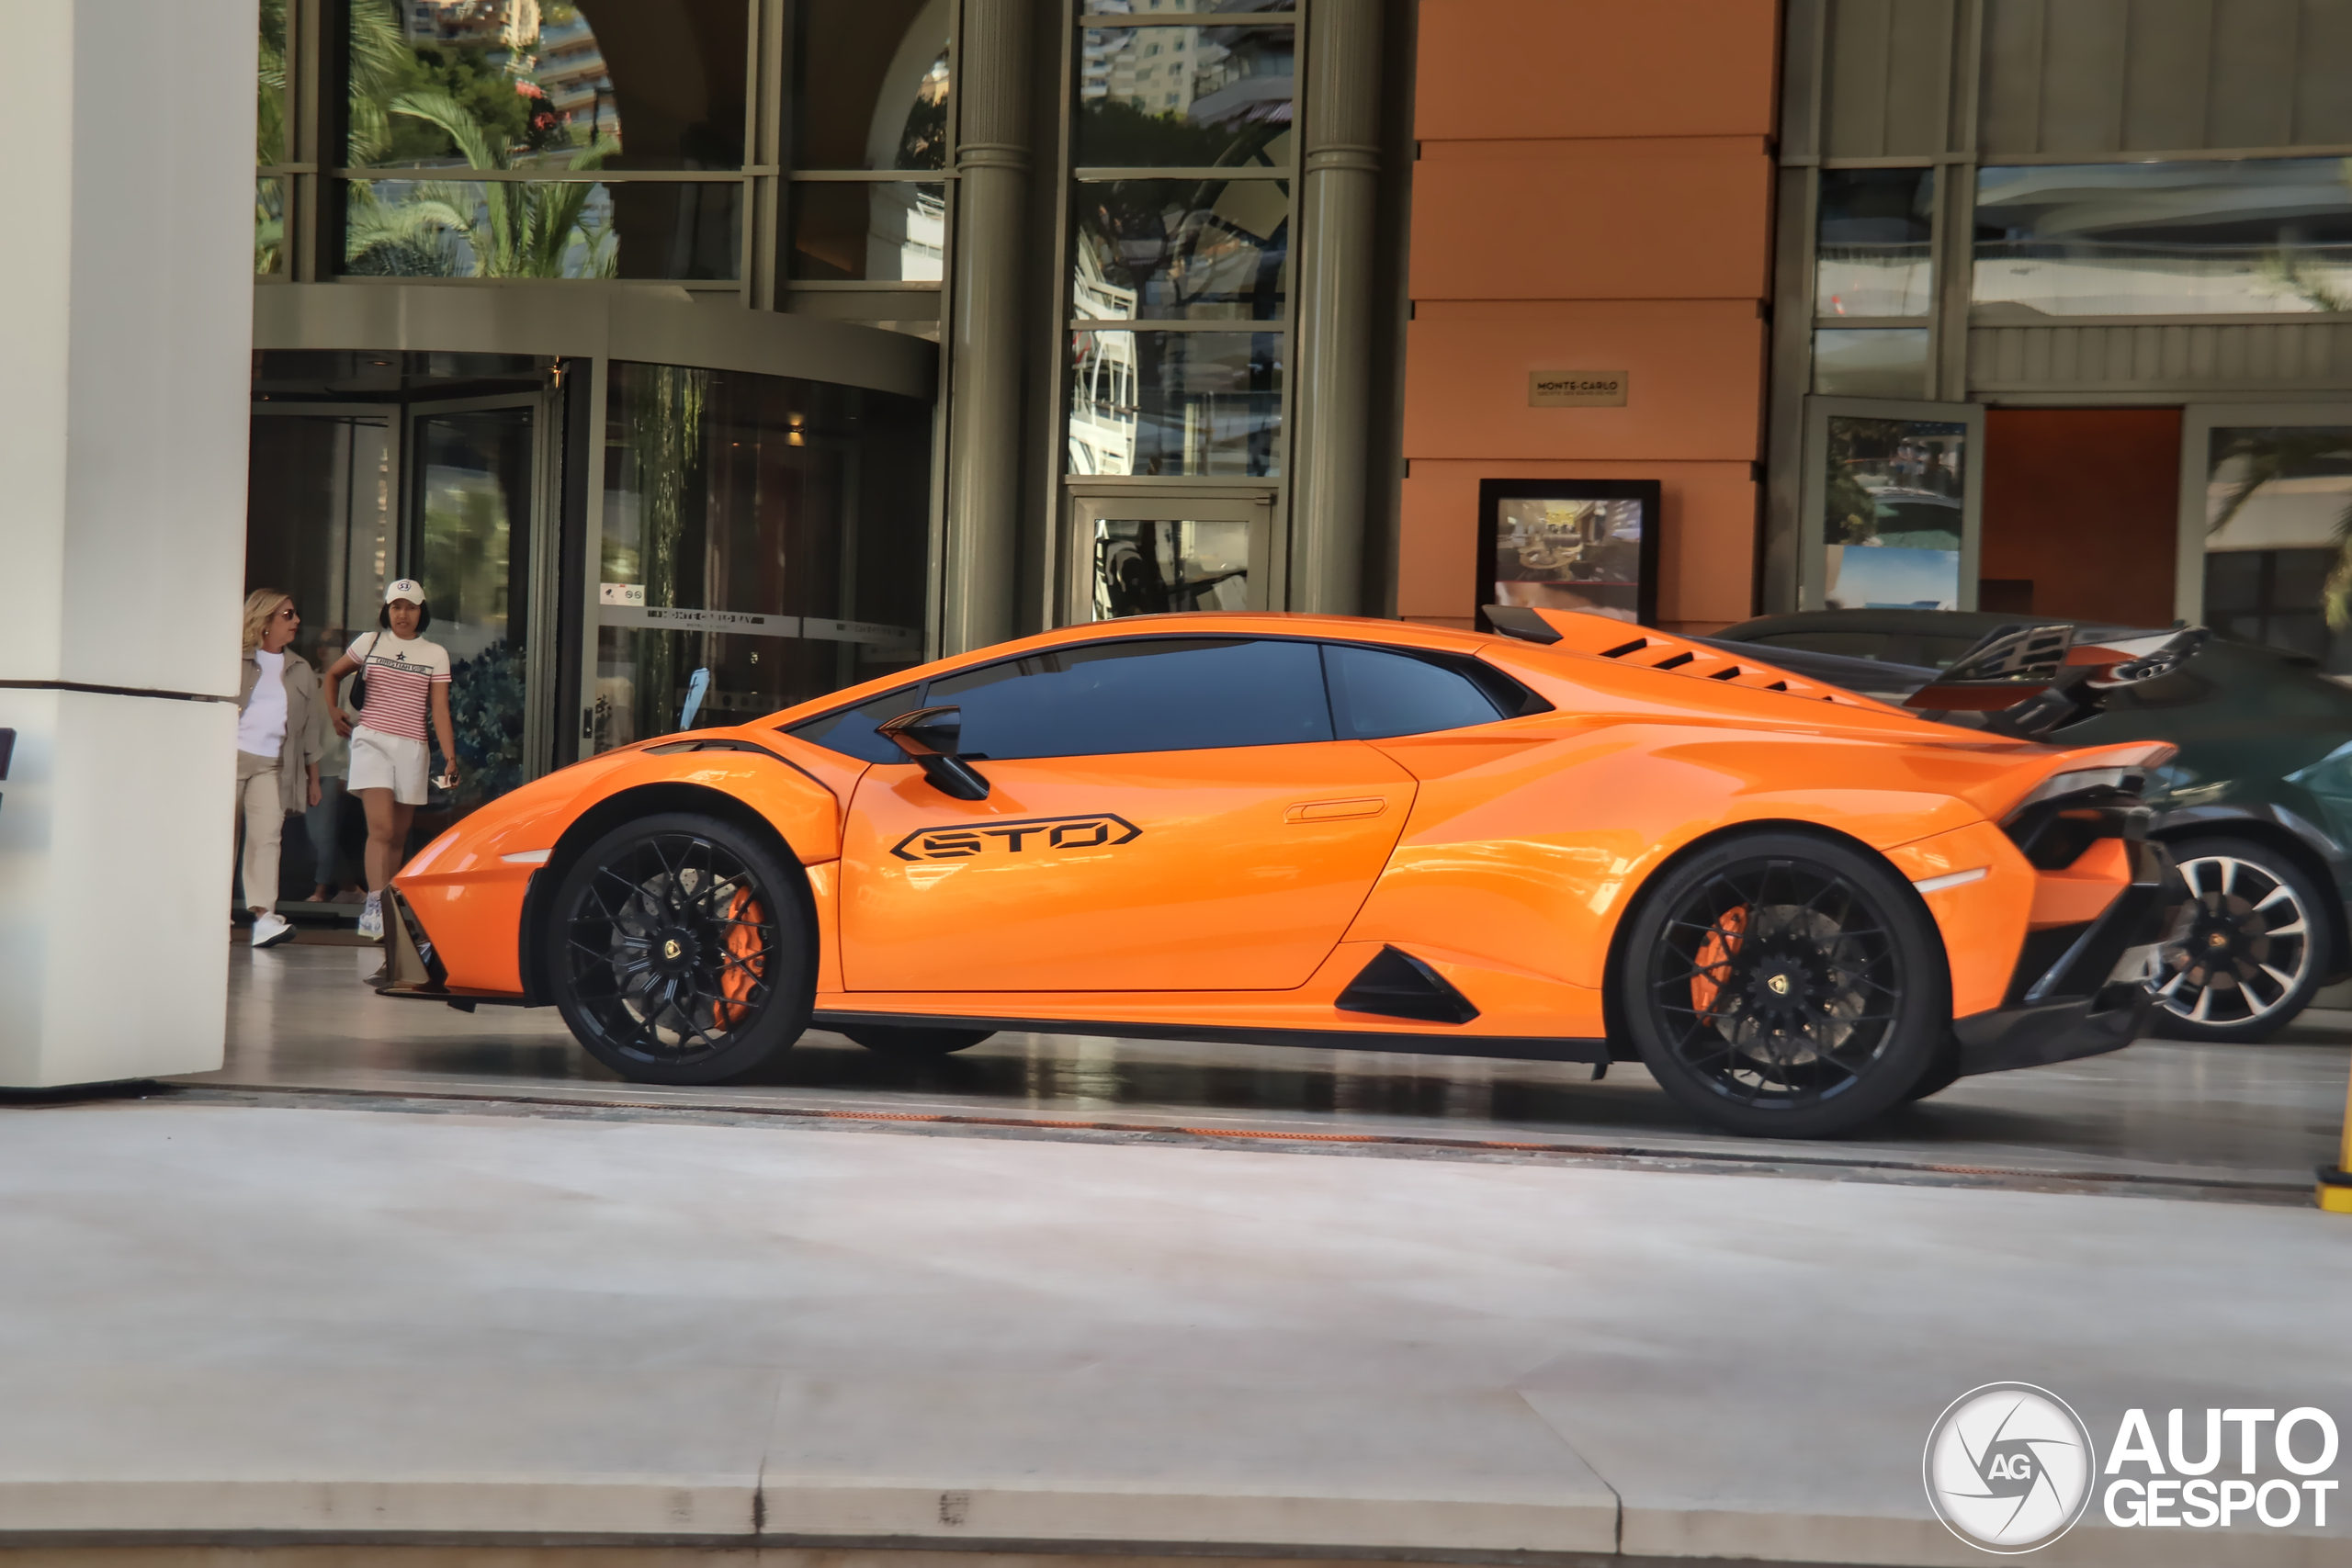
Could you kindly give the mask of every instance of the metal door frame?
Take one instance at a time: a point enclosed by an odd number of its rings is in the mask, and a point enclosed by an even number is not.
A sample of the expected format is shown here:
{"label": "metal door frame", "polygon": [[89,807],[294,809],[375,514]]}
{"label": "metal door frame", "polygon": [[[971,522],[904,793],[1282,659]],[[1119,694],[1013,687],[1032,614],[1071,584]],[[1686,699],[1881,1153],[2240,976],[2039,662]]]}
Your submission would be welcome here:
{"label": "metal door frame", "polygon": [[1056,625],[1092,625],[1093,563],[1091,535],[1094,523],[1108,520],[1163,522],[1238,521],[1255,525],[1249,555],[1249,610],[1268,610],[1275,602],[1270,575],[1275,557],[1272,539],[1275,496],[1269,492],[1229,491],[1211,495],[1125,487],[1070,492],[1066,511],[1063,584]]}
{"label": "metal door frame", "polygon": [[1980,552],[1985,406],[1982,403],[1809,396],[1804,399],[1804,424],[1799,490],[1797,581],[1799,611],[1822,610],[1826,595],[1825,479],[1827,421],[1834,416],[1909,420],[1962,424],[1965,427],[1962,478],[1962,531],[1956,608],[1976,609]]}
{"label": "metal door frame", "polygon": [[2190,402],[2182,407],[2181,448],[2176,571],[2176,617],[2192,626],[2202,624],[2206,528],[2207,467],[2211,434],[2217,428],[2278,426],[2352,426],[2352,401],[2315,400],[2308,402]]}
{"label": "metal door frame", "polygon": [[526,515],[519,521],[528,556],[526,617],[523,772],[526,783],[572,759],[554,759],[554,745],[567,728],[556,723],[553,708],[557,688],[555,663],[559,656],[557,618],[560,578],[562,432],[551,429],[561,405],[560,392],[505,392],[468,398],[410,401],[392,406],[400,412],[398,479],[395,491],[396,559],[400,576],[413,573],[421,542],[423,487],[413,470],[422,460],[422,446],[413,434],[416,420],[455,413],[519,408],[532,413],[531,486]]}

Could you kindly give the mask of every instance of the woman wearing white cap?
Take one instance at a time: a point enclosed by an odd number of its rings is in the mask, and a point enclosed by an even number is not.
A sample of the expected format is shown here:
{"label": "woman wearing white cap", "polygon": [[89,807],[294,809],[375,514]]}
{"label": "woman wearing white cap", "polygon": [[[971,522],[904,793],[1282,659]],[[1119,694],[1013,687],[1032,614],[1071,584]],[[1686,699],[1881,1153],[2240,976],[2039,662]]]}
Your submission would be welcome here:
{"label": "woman wearing white cap", "polygon": [[359,671],[358,722],[355,728],[338,707],[332,716],[338,733],[348,734],[351,743],[347,787],[362,800],[369,828],[365,866],[369,891],[357,928],[362,936],[379,940],[383,934],[380,896],[400,865],[415,807],[426,800],[427,718],[447,761],[443,788],[455,787],[458,773],[449,699],[451,663],[446,649],[419,635],[430,623],[429,608],[421,584],[404,578],[388,585],[378,632],[359,637],[324,675],[330,692],[352,671]]}

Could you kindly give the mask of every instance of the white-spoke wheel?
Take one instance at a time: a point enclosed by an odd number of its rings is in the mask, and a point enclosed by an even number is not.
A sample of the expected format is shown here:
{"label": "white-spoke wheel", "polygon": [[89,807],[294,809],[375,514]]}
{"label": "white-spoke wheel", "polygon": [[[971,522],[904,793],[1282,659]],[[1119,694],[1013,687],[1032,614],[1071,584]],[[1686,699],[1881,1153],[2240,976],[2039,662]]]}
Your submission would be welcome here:
{"label": "white-spoke wheel", "polygon": [[2263,845],[2235,840],[2199,840],[2176,845],[2178,866],[2190,896],[2189,920],[2183,942],[2166,953],[2156,993],[2167,1032],[2193,1038],[2244,1041],[2263,1038],[2302,1010],[2316,988],[2326,954],[2321,937],[2330,929],[2310,878],[2285,857]]}

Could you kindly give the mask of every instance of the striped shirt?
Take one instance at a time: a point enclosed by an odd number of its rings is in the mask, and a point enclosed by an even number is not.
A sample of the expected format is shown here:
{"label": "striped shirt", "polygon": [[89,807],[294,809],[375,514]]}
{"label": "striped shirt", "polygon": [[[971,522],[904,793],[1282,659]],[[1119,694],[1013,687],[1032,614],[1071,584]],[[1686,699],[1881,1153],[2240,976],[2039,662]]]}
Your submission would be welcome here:
{"label": "striped shirt", "polygon": [[431,687],[450,682],[452,666],[445,648],[423,637],[404,641],[388,631],[365,634],[355,639],[346,652],[363,666],[368,697],[359,716],[360,725],[382,734],[422,741],[428,740],[427,722]]}

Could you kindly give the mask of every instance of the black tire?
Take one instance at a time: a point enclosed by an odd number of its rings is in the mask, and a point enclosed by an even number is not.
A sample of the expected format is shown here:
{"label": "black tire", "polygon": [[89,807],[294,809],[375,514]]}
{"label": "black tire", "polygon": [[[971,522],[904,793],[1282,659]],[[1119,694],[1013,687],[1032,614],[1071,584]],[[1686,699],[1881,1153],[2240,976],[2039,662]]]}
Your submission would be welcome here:
{"label": "black tire", "polygon": [[1838,841],[1793,832],[1761,830],[1717,840],[1669,867],[1646,891],[1626,933],[1618,979],[1619,1013],[1653,1075],[1670,1096],[1700,1119],[1734,1133],[1755,1136],[1826,1137],[1846,1133],[1902,1101],[1937,1066],[1951,1029],[1948,973],[1939,936],[1916,893],[1877,856]]}
{"label": "black tire", "polygon": [[695,1085],[720,1082],[751,1072],[793,1043],[808,1026],[814,993],[808,926],[799,871],[755,836],[720,818],[668,812],[634,820],[599,839],[569,870],[553,902],[546,948],[552,997],[576,1038],[593,1056],[627,1078],[651,1083]]}
{"label": "black tire", "polygon": [[2333,942],[2333,906],[2315,881],[2288,855],[2255,840],[2216,835],[2177,840],[2168,845],[2192,897],[2191,918],[2184,942],[2163,954],[2154,1032],[2173,1038],[2220,1043],[2254,1043],[2267,1039],[2300,1013],[2321,987]]}
{"label": "black tire", "polygon": [[992,1037],[994,1031],[956,1028],[883,1025],[861,1025],[842,1028],[838,1032],[860,1045],[882,1055],[904,1057],[936,1057],[973,1047]]}

